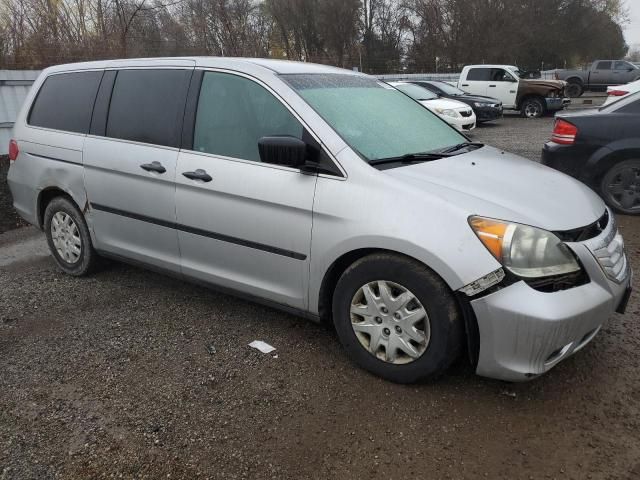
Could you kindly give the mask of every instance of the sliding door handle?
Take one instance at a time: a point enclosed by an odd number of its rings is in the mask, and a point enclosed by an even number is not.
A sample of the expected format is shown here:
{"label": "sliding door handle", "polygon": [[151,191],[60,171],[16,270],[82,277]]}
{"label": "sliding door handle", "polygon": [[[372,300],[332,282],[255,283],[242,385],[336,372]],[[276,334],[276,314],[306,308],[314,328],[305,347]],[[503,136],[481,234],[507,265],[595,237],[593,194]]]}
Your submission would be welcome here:
{"label": "sliding door handle", "polygon": [[197,169],[197,170],[190,172],[183,172],[182,175],[192,180],[200,180],[204,182],[208,182],[212,181],[212,176],[208,175],[206,171],[201,169]]}
{"label": "sliding door handle", "polygon": [[166,168],[161,165],[158,161],[154,161],[148,164],[144,164],[140,165],[141,168],[147,171],[151,171],[162,174],[166,172]]}

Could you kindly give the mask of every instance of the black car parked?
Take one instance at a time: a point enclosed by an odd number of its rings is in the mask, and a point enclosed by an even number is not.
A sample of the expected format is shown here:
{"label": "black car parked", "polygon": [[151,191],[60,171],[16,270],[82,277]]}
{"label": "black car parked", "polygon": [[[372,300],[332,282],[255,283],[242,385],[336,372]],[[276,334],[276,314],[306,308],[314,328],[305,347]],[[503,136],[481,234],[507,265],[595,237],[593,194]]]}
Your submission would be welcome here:
{"label": "black car parked", "polygon": [[601,108],[560,114],[557,115],[551,140],[545,144],[542,153],[542,163],[574,177],[585,183],[601,195],[605,202],[616,211],[627,214],[636,215],[640,214],[640,92],[628,96]]}
{"label": "black car parked", "polygon": [[445,82],[439,81],[416,80],[410,82],[421,86],[431,91],[441,97],[453,99],[469,105],[473,110],[476,116],[477,123],[487,122],[501,118],[503,114],[503,109],[501,101],[494,98],[469,94]]}

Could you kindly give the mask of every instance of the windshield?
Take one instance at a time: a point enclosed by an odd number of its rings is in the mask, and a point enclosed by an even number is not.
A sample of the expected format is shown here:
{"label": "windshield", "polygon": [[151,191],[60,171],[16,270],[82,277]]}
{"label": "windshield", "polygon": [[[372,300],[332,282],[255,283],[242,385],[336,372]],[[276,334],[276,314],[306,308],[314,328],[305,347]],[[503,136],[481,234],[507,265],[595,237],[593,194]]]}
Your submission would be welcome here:
{"label": "windshield", "polygon": [[466,95],[467,93],[445,82],[435,81],[431,83],[445,93],[449,95],[458,96]]}
{"label": "windshield", "polygon": [[425,88],[414,84],[402,83],[391,83],[391,85],[401,91],[415,100],[421,101],[437,99],[438,97],[436,94]]}
{"label": "windshield", "polygon": [[345,74],[292,74],[281,76],[342,137],[346,143],[362,157],[368,161],[442,149],[465,142],[466,138],[420,104],[394,88],[370,77]]}

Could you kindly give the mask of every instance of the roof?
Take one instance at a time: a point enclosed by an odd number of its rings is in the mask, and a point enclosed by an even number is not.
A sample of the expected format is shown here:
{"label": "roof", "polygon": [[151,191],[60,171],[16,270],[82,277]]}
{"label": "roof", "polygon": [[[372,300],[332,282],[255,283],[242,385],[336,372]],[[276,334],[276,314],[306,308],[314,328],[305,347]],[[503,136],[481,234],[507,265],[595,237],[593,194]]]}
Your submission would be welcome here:
{"label": "roof", "polygon": [[258,58],[228,57],[161,57],[159,58],[143,58],[97,61],[58,65],[47,69],[48,72],[75,70],[146,66],[190,66],[233,69],[242,70],[252,70],[257,68],[270,71],[279,74],[310,73],[334,73],[360,75],[358,72],[325,65],[303,62]]}

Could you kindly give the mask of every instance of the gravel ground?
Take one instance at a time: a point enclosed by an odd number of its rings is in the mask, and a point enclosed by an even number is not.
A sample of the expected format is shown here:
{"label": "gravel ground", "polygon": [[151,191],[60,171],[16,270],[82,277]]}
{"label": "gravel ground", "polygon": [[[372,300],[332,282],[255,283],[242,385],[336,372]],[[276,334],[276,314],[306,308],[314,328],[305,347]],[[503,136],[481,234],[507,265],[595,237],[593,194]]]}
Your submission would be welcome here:
{"label": "gravel ground", "polygon": [[[60,273],[44,247],[43,235],[31,227],[0,234],[0,479],[55,478],[259,478],[298,479],[353,478],[640,479],[640,302],[634,292],[626,316],[614,315],[591,344],[541,378],[526,384],[511,384],[480,378],[462,360],[437,382],[405,387],[382,381],[351,365],[331,330],[283,313],[137,268],[111,263],[91,277],[78,279]],[[480,127],[473,137],[536,158],[552,122],[506,118],[497,126]],[[640,270],[640,219],[618,217],[633,266]],[[265,355],[246,346],[254,339],[264,340],[278,349]]]}

